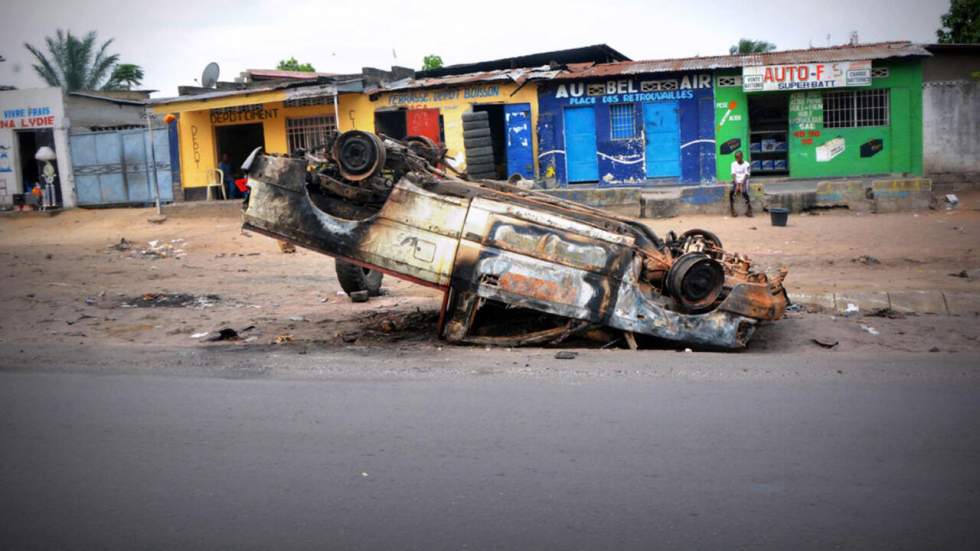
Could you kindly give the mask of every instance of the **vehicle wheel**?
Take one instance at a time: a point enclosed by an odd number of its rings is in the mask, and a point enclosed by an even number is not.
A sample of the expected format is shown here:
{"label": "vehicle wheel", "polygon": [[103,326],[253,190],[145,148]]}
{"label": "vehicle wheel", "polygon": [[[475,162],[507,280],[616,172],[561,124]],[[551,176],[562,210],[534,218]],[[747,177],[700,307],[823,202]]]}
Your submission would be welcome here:
{"label": "vehicle wheel", "polygon": [[492,146],[486,146],[484,147],[476,147],[472,148],[466,147],[466,156],[469,160],[469,158],[487,157],[493,158],[493,150]]}
{"label": "vehicle wheel", "polygon": [[474,111],[470,112],[462,113],[462,119],[464,123],[475,121],[487,121],[489,118],[489,114],[485,111]]}
{"label": "vehicle wheel", "polygon": [[471,173],[488,171],[491,172],[495,172],[495,166],[490,162],[483,161],[481,162],[477,162],[468,162],[466,166],[467,166],[467,171]]}
{"label": "vehicle wheel", "polygon": [[490,137],[483,137],[479,138],[473,138],[468,140],[464,140],[464,147],[468,149],[472,148],[492,146],[492,142]]}
{"label": "vehicle wheel", "polygon": [[383,273],[365,268],[360,266],[339,260],[335,260],[335,271],[343,291],[348,294],[359,291],[367,291],[370,296],[379,296],[381,293],[381,285],[383,277]]}
{"label": "vehicle wheel", "polygon": [[491,133],[489,128],[482,128],[474,130],[464,130],[463,136],[464,140],[475,138],[490,137]]}

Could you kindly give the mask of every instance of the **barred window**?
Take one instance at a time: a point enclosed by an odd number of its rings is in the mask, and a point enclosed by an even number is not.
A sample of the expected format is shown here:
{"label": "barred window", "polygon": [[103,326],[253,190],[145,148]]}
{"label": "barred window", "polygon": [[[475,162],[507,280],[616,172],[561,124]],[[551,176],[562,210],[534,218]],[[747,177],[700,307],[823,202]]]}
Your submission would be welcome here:
{"label": "barred window", "polygon": [[631,139],[637,137],[635,118],[635,110],[633,104],[615,104],[610,106],[610,116],[611,138],[615,140],[618,139]]}
{"label": "barred window", "polygon": [[337,134],[335,118],[331,115],[300,118],[286,118],[286,126],[287,142],[290,154],[299,148],[309,151],[324,144],[333,136]]}
{"label": "barred window", "polygon": [[883,126],[889,125],[889,89],[877,89],[873,90],[823,92],[823,122],[825,128],[841,128]]}

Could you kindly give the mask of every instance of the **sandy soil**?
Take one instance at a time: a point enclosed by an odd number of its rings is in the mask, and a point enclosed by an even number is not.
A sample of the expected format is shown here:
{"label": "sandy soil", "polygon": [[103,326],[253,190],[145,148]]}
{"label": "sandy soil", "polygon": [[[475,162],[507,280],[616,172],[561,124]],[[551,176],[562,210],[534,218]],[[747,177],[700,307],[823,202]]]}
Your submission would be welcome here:
{"label": "sandy soil", "polygon": [[[71,210],[52,216],[37,213],[0,215],[0,341],[34,347],[45,343],[202,346],[195,335],[228,327],[244,331],[235,345],[270,345],[279,337],[293,345],[330,347],[398,343],[413,346],[440,346],[433,336],[440,293],[386,276],[387,295],[354,305],[341,293],[330,258],[304,250],[284,255],[273,239],[241,232],[238,205],[211,203],[170,208],[165,224],[148,223],[152,209]],[[799,291],[941,289],[980,292],[980,282],[948,274],[980,268],[980,195],[962,195],[958,210],[878,215],[831,211],[816,215],[791,216],[788,228],[772,228],[766,216],[736,219],[704,216],[647,221],[660,233],[699,227],[717,232],[728,249],[747,253],[764,267],[789,266],[788,288]],[[838,349],[877,346],[920,351],[964,349],[976,345],[977,323],[956,318],[916,317],[898,321],[875,318],[845,319],[797,312],[786,322],[761,330],[751,349],[787,351],[795,347],[811,347],[813,336],[839,341]],[[875,256],[879,264],[853,261],[863,255]],[[147,253],[153,240],[163,256]],[[877,327],[881,335],[871,335],[861,325]],[[910,335],[925,335],[930,338],[910,339]],[[130,248],[117,246],[125,238]]]}

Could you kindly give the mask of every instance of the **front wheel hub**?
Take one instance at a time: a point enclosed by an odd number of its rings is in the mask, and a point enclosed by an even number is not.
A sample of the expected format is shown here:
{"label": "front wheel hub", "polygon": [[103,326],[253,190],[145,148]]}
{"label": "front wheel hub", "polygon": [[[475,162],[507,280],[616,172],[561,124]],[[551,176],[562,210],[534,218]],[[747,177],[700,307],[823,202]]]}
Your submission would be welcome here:
{"label": "front wheel hub", "polygon": [[709,309],[722,292],[724,281],[724,269],[717,261],[702,253],[687,253],[678,258],[671,267],[666,277],[667,289],[671,296],[687,311],[696,313]]}

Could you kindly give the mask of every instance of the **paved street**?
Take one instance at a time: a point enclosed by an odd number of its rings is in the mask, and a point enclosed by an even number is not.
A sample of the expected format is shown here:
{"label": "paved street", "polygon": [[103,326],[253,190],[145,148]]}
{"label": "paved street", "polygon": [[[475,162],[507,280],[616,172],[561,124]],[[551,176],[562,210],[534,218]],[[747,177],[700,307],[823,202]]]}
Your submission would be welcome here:
{"label": "paved street", "polygon": [[978,356],[967,354],[687,354],[664,350],[635,353],[585,350],[573,361],[559,361],[547,350],[512,351],[453,348],[438,353],[372,349],[304,354],[246,350],[52,349],[22,353],[4,344],[0,371],[0,549],[314,549],[656,548],[747,549],[967,549],[980,538],[980,457]]}

